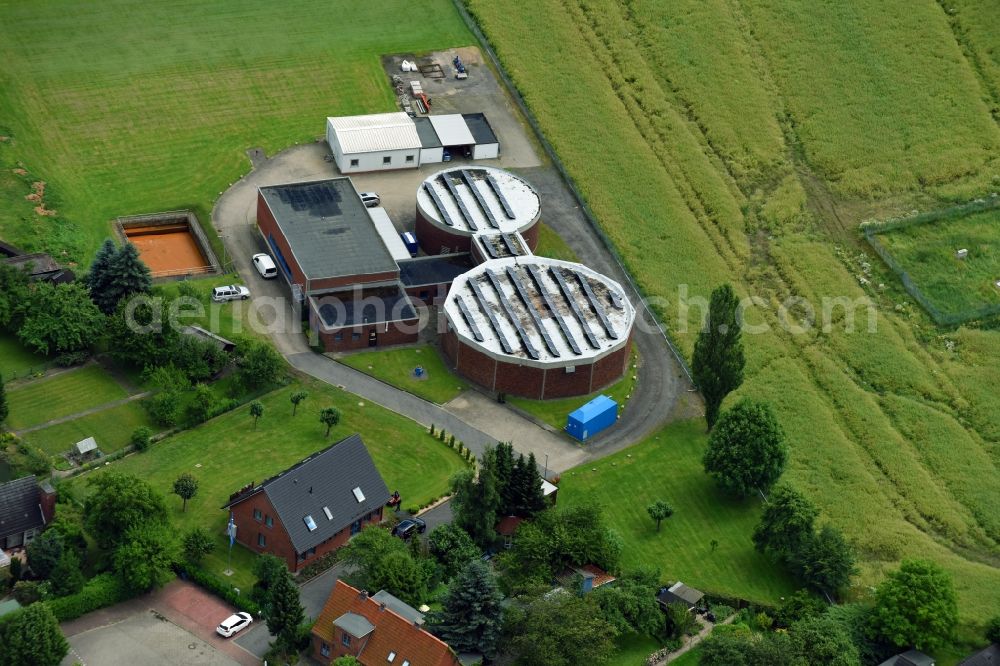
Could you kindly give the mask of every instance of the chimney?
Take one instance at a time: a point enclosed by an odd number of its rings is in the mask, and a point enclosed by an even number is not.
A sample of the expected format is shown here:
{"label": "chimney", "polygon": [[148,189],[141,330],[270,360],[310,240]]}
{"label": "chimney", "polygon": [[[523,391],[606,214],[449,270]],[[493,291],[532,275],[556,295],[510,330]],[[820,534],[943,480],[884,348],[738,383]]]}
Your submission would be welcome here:
{"label": "chimney", "polygon": [[380,602],[379,605],[379,610],[381,611],[385,611],[386,607],[387,607],[385,602]]}
{"label": "chimney", "polygon": [[368,592],[363,589],[359,591],[359,597],[362,601],[367,600],[368,596]]}
{"label": "chimney", "polygon": [[46,525],[54,519],[57,496],[56,492],[47,479],[39,485],[39,504]]}

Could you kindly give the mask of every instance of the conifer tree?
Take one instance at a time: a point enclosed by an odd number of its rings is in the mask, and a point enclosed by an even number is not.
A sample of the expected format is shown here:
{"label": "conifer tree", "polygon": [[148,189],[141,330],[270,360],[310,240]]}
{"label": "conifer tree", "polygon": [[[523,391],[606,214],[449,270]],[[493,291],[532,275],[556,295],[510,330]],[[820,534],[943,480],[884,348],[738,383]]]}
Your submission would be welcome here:
{"label": "conifer tree", "polygon": [[477,559],[467,563],[452,581],[444,598],[442,611],[432,619],[432,630],[458,652],[477,652],[491,659],[495,655],[502,626],[502,597],[489,566]]}
{"label": "conifer tree", "polygon": [[738,300],[731,286],[725,283],[714,290],[711,297],[708,317],[696,340],[692,360],[693,378],[705,401],[706,407],[706,420],[709,430],[713,427],[718,417],[721,405],[725,397],[742,384],[745,361],[741,338],[740,323],[737,318]]}

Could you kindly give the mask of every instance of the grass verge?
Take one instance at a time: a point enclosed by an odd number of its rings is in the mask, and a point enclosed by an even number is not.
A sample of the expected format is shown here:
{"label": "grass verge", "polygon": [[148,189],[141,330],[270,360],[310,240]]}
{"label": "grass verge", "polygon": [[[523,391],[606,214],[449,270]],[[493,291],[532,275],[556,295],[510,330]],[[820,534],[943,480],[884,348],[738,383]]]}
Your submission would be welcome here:
{"label": "grass verge", "polygon": [[[431,345],[421,345],[414,347],[356,353],[337,358],[337,361],[378,379],[386,383],[438,404],[445,404],[469,388],[468,383],[453,373],[448,367],[436,348]],[[414,369],[420,365],[425,371],[424,377],[419,379],[414,376]]]}
{"label": "grass verge", "polygon": [[50,365],[50,361],[45,357],[34,353],[26,349],[15,336],[7,333],[0,333],[0,372],[5,383],[15,379],[22,378],[36,372],[42,371]]}
{"label": "grass verge", "polygon": [[106,455],[119,450],[128,444],[133,431],[140,426],[148,426],[155,432],[157,428],[150,418],[146,409],[137,400],[107,409],[67,422],[26,433],[23,438],[27,443],[37,447],[49,455],[56,456],[72,448],[74,444],[88,437],[94,437],[102,453]]}
{"label": "grass verge", "polygon": [[50,420],[67,416],[110,402],[125,398],[128,394],[118,383],[99,366],[89,365],[83,367],[62,372],[52,377],[43,378],[7,391],[10,410],[8,425],[15,430],[34,426]]}

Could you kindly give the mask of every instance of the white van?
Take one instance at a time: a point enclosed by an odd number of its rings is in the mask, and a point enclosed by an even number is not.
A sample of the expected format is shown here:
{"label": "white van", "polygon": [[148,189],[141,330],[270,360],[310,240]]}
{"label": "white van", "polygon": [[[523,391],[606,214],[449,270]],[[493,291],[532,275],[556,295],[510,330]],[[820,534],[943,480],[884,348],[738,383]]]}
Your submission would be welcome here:
{"label": "white van", "polygon": [[262,253],[253,255],[252,259],[252,263],[260,275],[265,279],[269,279],[276,278],[278,273],[275,263],[268,254]]}

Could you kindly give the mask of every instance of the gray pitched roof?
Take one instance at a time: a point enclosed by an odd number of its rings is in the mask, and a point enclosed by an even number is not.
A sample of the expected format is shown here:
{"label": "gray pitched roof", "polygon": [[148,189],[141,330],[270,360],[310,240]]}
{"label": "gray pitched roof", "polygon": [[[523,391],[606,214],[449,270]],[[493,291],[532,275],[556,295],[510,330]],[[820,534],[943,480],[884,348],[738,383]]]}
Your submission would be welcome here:
{"label": "gray pitched roof", "polygon": [[381,590],[370,598],[380,604],[385,604],[386,607],[410,622],[417,625],[423,625],[425,621],[425,615],[385,590]]}
{"label": "gray pitched roof", "polygon": [[15,480],[0,484],[0,539],[16,533],[43,526],[45,521],[39,504],[39,487],[35,476],[27,476]]}
{"label": "gray pitched roof", "polygon": [[[311,456],[285,471],[263,482],[255,492],[242,496],[232,503],[236,503],[264,491],[275,509],[297,552],[302,553],[331,537],[364,515],[385,505],[389,498],[389,491],[359,435],[354,434]],[[309,515],[317,528],[311,531],[304,520]],[[354,488],[359,488],[364,498],[359,502],[354,493]],[[327,517],[324,507],[329,509],[331,518]]]}
{"label": "gray pitched roof", "polygon": [[686,603],[692,605],[697,604],[705,595],[700,591],[685,585],[680,581],[668,588],[661,590],[657,598],[664,604],[679,603]]}
{"label": "gray pitched roof", "polygon": [[1000,644],[995,643],[968,657],[959,663],[959,666],[1000,666]]}
{"label": "gray pitched roof", "polygon": [[355,637],[362,638],[369,635],[376,627],[363,616],[350,612],[348,612],[335,619],[333,624]]}

